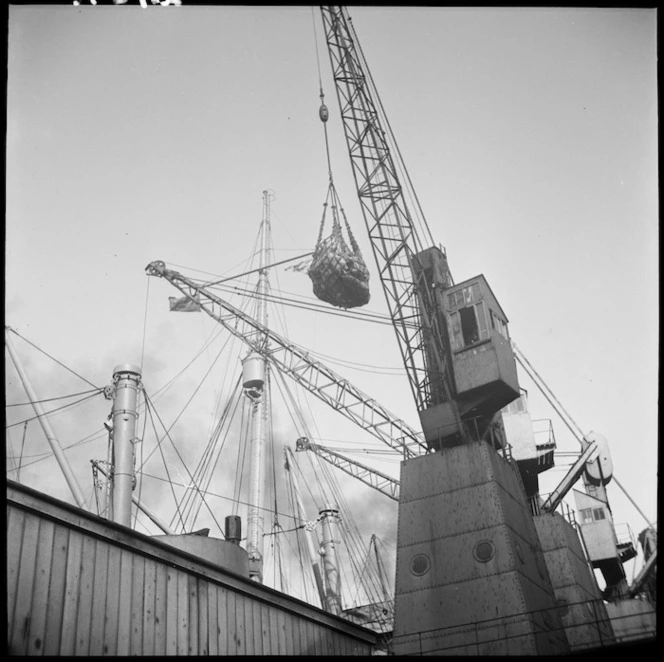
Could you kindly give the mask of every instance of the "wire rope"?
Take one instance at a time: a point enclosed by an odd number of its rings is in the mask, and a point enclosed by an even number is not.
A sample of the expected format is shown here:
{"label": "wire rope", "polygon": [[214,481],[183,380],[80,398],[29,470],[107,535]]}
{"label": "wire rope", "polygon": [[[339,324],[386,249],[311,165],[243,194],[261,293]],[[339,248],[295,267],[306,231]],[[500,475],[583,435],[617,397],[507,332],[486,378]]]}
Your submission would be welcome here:
{"label": "wire rope", "polygon": [[[173,485],[179,487],[187,487],[183,482],[173,481],[172,479],[148,473],[145,471],[141,471],[142,476],[155,480],[163,482],[172,482]],[[235,503],[234,497],[221,494],[208,489],[209,490],[202,491],[206,496],[211,497],[218,498]],[[283,518],[295,520],[297,519],[293,514],[280,511],[279,515]],[[259,506],[258,509],[268,512],[272,512],[271,508]],[[243,500],[239,500],[239,504],[245,506],[250,506],[249,502]]]}
{"label": "wire rope", "polygon": [[[347,310],[335,309],[321,303],[315,303],[314,299],[310,297],[300,297],[298,299],[281,296],[274,294],[265,295],[265,299],[273,302],[292,307],[315,312],[319,312],[352,320],[364,321],[387,325],[393,325],[390,316],[377,313],[372,313],[355,310]],[[252,291],[246,291],[236,286],[225,286],[217,288],[221,291],[233,294],[236,293],[246,296],[255,296]]]}
{"label": "wire rope", "polygon": [[[215,359],[209,365],[203,377],[192,393],[180,412],[167,429],[164,425],[165,434],[168,435],[169,431],[173,429],[173,428],[191,403],[194,398],[201,388],[205,380],[209,375],[218,359],[221,355],[225,347],[228,342],[229,338],[227,337],[226,341],[219,351]],[[155,451],[153,450],[144,461],[147,462]],[[146,404],[149,399],[146,393]]]}
{"label": "wire rope", "polygon": [[192,271],[214,277],[214,278],[225,277],[225,275],[239,267],[240,265],[244,265],[249,264],[252,258],[251,257],[245,258],[234,265],[221,274],[209,272],[192,267],[171,262],[170,264],[175,267],[189,271]]}
{"label": "wire rope", "polygon": [[89,390],[61,396],[20,403],[11,403],[4,405],[7,407],[15,407],[32,405],[37,404],[42,404],[47,402],[51,402],[59,400],[63,400],[68,398],[77,397],[81,395],[86,395],[94,393],[97,394],[100,390],[96,388]]}
{"label": "wire rope", "polygon": [[104,391],[100,390],[99,391],[80,399],[75,402],[64,405],[48,411],[31,417],[5,426],[8,429],[43,417],[47,417],[57,412],[61,412],[66,409],[75,407],[101,394]]}
{"label": "wire rope", "polygon": [[[311,434],[308,428],[309,427],[301,412],[297,402],[293,396],[291,391],[281,373],[277,372],[281,380],[280,387],[283,387],[283,390],[279,389],[285,402],[291,402],[291,407],[286,406],[292,416],[293,411],[296,413],[299,420],[299,428],[304,431],[306,436],[311,438]],[[324,500],[326,500],[327,496],[324,484],[320,480],[319,474],[314,471],[314,479]],[[294,424],[298,429],[298,423],[293,419]],[[308,480],[304,483],[309,487]]]}
{"label": "wire rope", "polygon": [[[227,406],[218,421],[209,437],[208,442],[203,450],[197,465],[193,473],[193,480],[200,484],[204,484],[206,473],[212,463],[212,459],[222,430],[226,415],[230,408],[232,399],[227,401]],[[194,506],[195,496],[194,492],[186,492],[181,503],[182,508],[185,513],[185,518],[187,518],[187,511],[191,512]]]}
{"label": "wire rope", "polygon": [[[183,531],[184,529],[184,521],[181,514],[174,488],[175,484],[170,475],[168,467],[168,464],[165,459],[162,447],[161,440],[158,440],[157,445],[166,473],[167,478],[166,482],[169,484],[175,505],[176,509],[176,516],[179,516]],[[158,438],[157,432],[153,415],[153,407],[146,392],[146,413],[150,418],[154,434]],[[142,468],[147,460],[137,469],[136,474],[140,474],[144,475]],[[171,527],[173,523],[173,520],[171,520]]]}
{"label": "wire rope", "polygon": [[[22,466],[26,467],[49,458],[55,454],[50,450],[39,453],[35,453],[30,455],[23,455],[27,458],[38,458]],[[103,433],[98,431],[87,436],[92,438],[83,438],[83,439],[63,447],[63,450],[68,450],[76,446],[79,446],[97,440],[95,439]],[[10,459],[15,459],[16,456],[6,456]],[[90,436],[93,434],[97,436],[94,437]]]}
{"label": "wire rope", "polygon": [[102,389],[77,373],[66,365],[43,350],[26,338],[20,334],[14,329],[5,325],[5,329],[10,331],[26,342],[53,361],[89,385],[96,389]]}
{"label": "wire rope", "polygon": [[[216,457],[212,463],[208,467],[208,474],[207,478],[203,483],[205,489],[207,489],[211,481],[217,467],[219,460],[230,430],[230,426],[226,429],[226,434],[216,453]],[[224,411],[224,416],[227,421],[231,421],[233,417],[241,399],[241,390],[236,387],[236,396],[232,411],[230,411],[230,407]],[[198,506],[193,518],[192,525],[193,526],[202,506],[202,502],[198,502]],[[221,433],[222,424],[220,423],[218,427]]]}
{"label": "wire rope", "polygon": [[[227,402],[227,406],[214,429],[194,471],[192,480],[204,489],[209,485],[227,437],[219,444],[221,433],[227,420],[231,419],[239,400],[238,395],[239,378],[231,398]],[[182,498],[181,506],[186,520],[191,519],[190,525],[192,529],[202,505],[200,498],[196,503],[197,492],[188,490]]]}
{"label": "wire rope", "polygon": [[155,402],[165,395],[175,383],[203,354],[206,349],[210,345],[224,332],[224,328],[218,328],[215,336],[210,338],[209,342],[198,350],[198,351],[190,361],[178,372],[169,380],[155,391],[153,397],[153,402]]}
{"label": "wire rope", "polygon": [[[194,489],[198,491],[198,487],[193,482],[191,474],[175,443],[172,439],[168,430],[167,430],[165,435],[169,440],[176,454],[187,474],[191,483],[192,483]],[[145,393],[146,402],[149,402],[151,409],[154,413],[164,429],[166,428],[154,406],[150,401],[149,396]],[[223,532],[217,521],[215,516],[205,501],[203,500],[213,520],[218,527]],[[179,507],[177,505],[177,498],[176,503],[177,512],[181,520],[183,528],[183,533],[185,530],[185,525],[181,515]],[[158,446],[160,450],[166,471],[168,471],[163,453],[161,450],[161,442]]]}

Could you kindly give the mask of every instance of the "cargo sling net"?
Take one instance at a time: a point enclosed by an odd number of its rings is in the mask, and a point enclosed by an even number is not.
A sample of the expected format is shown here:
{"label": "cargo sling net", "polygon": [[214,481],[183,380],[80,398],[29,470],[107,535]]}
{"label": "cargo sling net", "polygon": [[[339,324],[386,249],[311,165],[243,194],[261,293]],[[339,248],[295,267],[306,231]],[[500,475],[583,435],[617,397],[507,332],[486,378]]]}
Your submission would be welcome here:
{"label": "cargo sling net", "polygon": [[[341,210],[351,246],[344,239],[338,213],[338,198],[331,180],[325,204],[317,243],[308,272],[313,284],[313,292],[317,298],[339,308],[347,309],[362,306],[368,303],[370,298],[369,283],[369,272],[342,209]],[[328,202],[331,201],[333,221],[331,234],[323,239],[323,234]]]}

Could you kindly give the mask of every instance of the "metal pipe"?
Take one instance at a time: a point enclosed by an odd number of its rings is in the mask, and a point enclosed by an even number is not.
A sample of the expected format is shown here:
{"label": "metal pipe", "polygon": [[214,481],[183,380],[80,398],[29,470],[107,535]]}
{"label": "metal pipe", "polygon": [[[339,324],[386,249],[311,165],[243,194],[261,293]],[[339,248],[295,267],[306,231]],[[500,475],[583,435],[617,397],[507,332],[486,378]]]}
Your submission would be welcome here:
{"label": "metal pipe", "polygon": [[329,612],[338,615],[342,612],[341,598],[341,580],[339,572],[338,558],[336,552],[336,544],[340,542],[337,529],[339,518],[338,508],[334,505],[327,505],[320,513],[322,524],[322,537],[321,550],[326,588],[326,600]]}
{"label": "metal pipe", "polygon": [[263,466],[262,450],[264,439],[264,423],[266,414],[265,399],[265,390],[251,403],[251,426],[252,430],[250,442],[250,483],[249,504],[247,523],[247,549],[250,566],[249,571],[251,579],[262,583],[263,541],[261,533],[263,528],[262,505],[262,494]]}
{"label": "metal pipe", "polygon": [[134,484],[134,444],[136,440],[137,397],[140,386],[141,373],[139,366],[129,365],[121,365],[114,369],[113,379],[115,389],[112,413],[113,463],[113,521],[128,527],[131,527],[132,495]]}
{"label": "metal pipe", "polygon": [[597,451],[597,446],[596,442],[591,442],[585,449],[556,488],[549,496],[545,503],[541,506],[541,510],[545,512],[553,512],[576,482],[584,471],[586,463],[590,460],[591,455]]}
{"label": "metal pipe", "polygon": [[62,472],[78,506],[83,509],[89,509],[80,486],[57,438],[40,404],[37,396],[19,360],[9,334],[10,329],[6,328],[5,341],[7,348],[30,401]]}

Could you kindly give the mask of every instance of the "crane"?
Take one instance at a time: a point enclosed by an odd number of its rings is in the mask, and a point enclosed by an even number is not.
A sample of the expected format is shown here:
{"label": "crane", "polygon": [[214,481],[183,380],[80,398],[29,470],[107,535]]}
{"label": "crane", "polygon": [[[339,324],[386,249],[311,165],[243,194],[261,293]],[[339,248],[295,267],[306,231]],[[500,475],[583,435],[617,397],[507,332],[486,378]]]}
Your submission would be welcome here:
{"label": "crane", "polygon": [[[423,287],[424,272],[419,257],[424,247],[409,214],[401,185],[396,175],[396,169],[382,129],[378,122],[378,110],[368,92],[370,81],[365,77],[344,10],[336,5],[321,8],[346,138],[359,197],[383,288],[413,395],[419,412],[445,400],[450,402],[453,387],[446,364],[448,359],[443,350],[441,319],[436,314],[429,287]],[[443,260],[443,276],[446,286],[452,282],[447,262]],[[414,283],[413,272],[417,266],[416,278]]]}
{"label": "crane", "polygon": [[328,448],[312,442],[307,437],[300,437],[296,442],[296,451],[304,451],[309,450],[346,473],[354,477],[392,499],[398,501],[399,495],[399,481],[385,474],[346,457]]}
{"label": "crane", "polygon": [[[434,449],[474,440],[485,434],[498,410],[519,396],[514,359],[509,347],[501,348],[509,374],[506,388],[492,388],[490,396],[479,393],[480,384],[463,384],[465,377],[454,370],[456,336],[470,331],[469,313],[455,317],[457,311],[448,310],[448,292],[454,285],[446,254],[441,247],[435,246],[404,166],[346,9],[340,6],[322,6],[321,10],[334,81],[357,192],[384,293],[427,443]],[[488,321],[479,314],[475,323],[488,327]],[[467,423],[472,417],[476,434],[472,434]],[[413,201],[417,216],[409,209],[408,200]]]}
{"label": "crane", "polygon": [[[515,359],[507,328],[507,318],[483,275],[455,284],[444,249],[434,244],[346,9],[339,6],[322,6],[321,11],[329,57],[357,194],[378,272],[426,442],[432,452],[425,457],[404,458],[401,467],[398,519],[394,641],[394,654],[480,654],[507,650],[508,642],[480,644],[477,639],[477,623],[491,618],[499,629],[519,617],[527,635],[520,652],[558,654],[568,651],[568,643],[560,620],[544,645],[536,642],[533,626],[521,613],[556,607],[552,588],[540,603],[521,581],[519,562],[512,559],[493,577],[476,567],[494,557],[493,537],[520,529],[533,557],[531,567],[543,567],[544,557],[515,467],[499,457],[506,441],[498,434],[500,410],[520,396]],[[498,503],[508,493],[515,508],[488,518],[487,503]],[[482,589],[473,586],[479,571],[482,576]]]}

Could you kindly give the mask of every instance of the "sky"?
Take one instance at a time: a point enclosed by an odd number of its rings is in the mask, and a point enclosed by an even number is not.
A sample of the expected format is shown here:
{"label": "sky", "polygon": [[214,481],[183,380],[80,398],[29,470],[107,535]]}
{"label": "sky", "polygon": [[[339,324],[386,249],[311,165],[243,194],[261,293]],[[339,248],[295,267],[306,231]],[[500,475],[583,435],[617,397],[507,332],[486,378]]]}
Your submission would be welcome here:
{"label": "sky", "polygon": [[[214,279],[248,270],[263,212],[263,190],[268,190],[275,262],[314,250],[329,180],[323,130],[318,114],[321,84],[329,110],[330,157],[337,190],[372,274],[372,298],[366,310],[387,313],[351,174],[317,7],[178,7],[13,5],[9,9],[5,322],[22,336],[13,341],[40,397],[45,399],[90,388],[41,352],[98,386],[110,383],[115,365],[140,364],[147,393],[159,394],[159,413],[193,467],[239,374],[241,343],[229,343],[226,367],[200,391],[198,408],[183,409],[217,352],[204,344],[215,335],[218,349],[227,337],[205,316],[168,313],[168,297],[179,293],[165,281],[145,276],[145,265],[156,259],[190,276]],[[617,481],[607,487],[615,522],[628,524],[636,536],[646,525],[657,521],[659,310],[656,48],[655,9],[351,7],[353,23],[435,241],[445,247],[455,282],[483,273],[507,314],[511,337],[582,430],[602,433],[608,440]],[[270,323],[416,428],[419,422],[391,327],[289,307],[270,313]],[[53,424],[71,461],[87,495],[92,493],[90,459],[106,457],[106,439],[95,434],[110,410],[110,402],[97,399],[53,417]],[[396,534],[396,504],[349,478],[339,477],[360,527],[393,544]],[[380,444],[309,396],[306,413],[314,438],[333,447],[378,449]],[[561,453],[578,452],[579,446],[525,373],[518,373],[534,420],[551,419]],[[28,408],[8,407],[8,446],[36,453],[48,450],[37,424],[18,424],[31,416]],[[27,464],[20,474],[25,483],[71,502],[72,497],[53,459]],[[283,266],[271,270],[271,288],[299,297],[313,297],[308,277]],[[274,397],[276,453],[297,436],[288,406],[280,410]],[[168,520],[174,514],[167,487],[144,479],[145,499]],[[399,458],[359,452],[356,459],[397,476]],[[570,459],[564,456],[541,479],[542,493],[551,491],[563,477]],[[213,489],[231,495],[234,459],[221,463]],[[7,403],[26,402],[6,353]],[[201,352],[197,365],[164,394],[160,391]],[[222,501],[217,518],[230,513],[229,500]]]}

